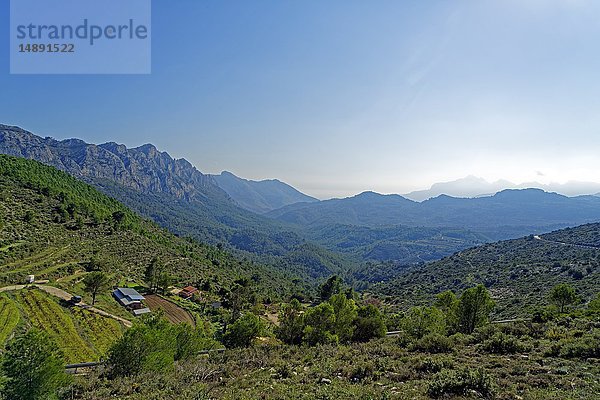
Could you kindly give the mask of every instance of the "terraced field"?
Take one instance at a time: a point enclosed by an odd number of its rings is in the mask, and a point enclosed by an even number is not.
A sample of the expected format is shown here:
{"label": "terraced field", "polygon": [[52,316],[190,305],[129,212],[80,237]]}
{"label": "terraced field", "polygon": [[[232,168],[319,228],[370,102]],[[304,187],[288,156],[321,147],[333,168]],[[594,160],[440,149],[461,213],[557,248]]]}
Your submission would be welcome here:
{"label": "terraced field", "polygon": [[39,290],[33,289],[26,289],[14,292],[0,294],[0,343],[4,344],[11,334],[21,324],[34,327],[47,332],[64,354],[65,358],[68,363],[100,360],[106,352],[109,347],[122,333],[123,329],[117,321],[94,314],[79,308],[70,308],[62,306],[57,299]]}
{"label": "terraced field", "polygon": [[17,326],[21,318],[19,310],[14,302],[8,298],[6,294],[0,294],[0,347],[4,344]]}

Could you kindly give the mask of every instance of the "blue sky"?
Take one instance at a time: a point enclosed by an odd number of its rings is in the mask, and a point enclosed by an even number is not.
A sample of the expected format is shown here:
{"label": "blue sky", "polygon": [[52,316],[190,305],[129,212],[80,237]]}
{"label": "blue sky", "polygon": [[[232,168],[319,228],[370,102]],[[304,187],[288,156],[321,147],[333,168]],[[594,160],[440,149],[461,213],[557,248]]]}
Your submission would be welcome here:
{"label": "blue sky", "polygon": [[40,135],[60,138],[77,137],[96,143],[115,141],[132,147],[150,142],[174,156],[187,158],[203,172],[216,173],[226,169],[249,179],[279,178],[316,197],[345,196],[365,190],[401,193],[472,174],[491,180],[503,178],[514,182],[535,181],[600,180],[600,2],[582,0],[422,1],[283,1],[154,0],[152,4],[152,75],[21,76],[8,74],[8,0],[1,5],[0,122],[24,127]]}

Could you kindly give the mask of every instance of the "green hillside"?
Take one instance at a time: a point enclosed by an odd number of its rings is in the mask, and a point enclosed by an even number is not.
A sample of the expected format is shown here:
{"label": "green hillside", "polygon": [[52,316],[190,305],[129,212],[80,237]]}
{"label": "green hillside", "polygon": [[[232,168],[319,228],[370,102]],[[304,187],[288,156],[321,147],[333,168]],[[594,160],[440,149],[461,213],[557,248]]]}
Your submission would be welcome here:
{"label": "green hillside", "polygon": [[509,317],[521,315],[535,307],[546,303],[549,291],[555,284],[568,283],[577,289],[579,295],[584,302],[589,300],[597,291],[600,286],[600,247],[594,248],[600,241],[600,224],[589,224],[581,226],[557,231],[536,237],[530,236],[524,238],[488,244],[459,252],[442,260],[411,269],[386,283],[377,285],[372,289],[381,294],[393,297],[391,301],[403,307],[432,302],[435,295],[446,290],[460,291],[477,283],[483,283],[491,292],[497,304],[496,313],[498,317]]}
{"label": "green hillside", "polygon": [[221,249],[174,236],[156,225],[139,217],[120,203],[102,194],[95,189],[62,172],[34,161],[0,155],[0,285],[23,283],[26,276],[33,273],[39,279],[62,280],[57,283],[81,280],[76,276],[92,269],[102,269],[111,274],[114,282],[125,280],[140,282],[147,265],[155,258],[159,259],[178,284],[199,284],[210,281],[214,290],[227,289],[236,278],[253,276],[263,296],[280,296],[291,290],[288,278],[272,269],[247,261],[239,260]]}
{"label": "green hillside", "polygon": [[98,315],[77,307],[71,308],[61,305],[57,299],[39,290],[32,289],[4,293],[0,294],[0,346],[3,347],[7,340],[19,330],[33,328],[37,328],[48,333],[63,353],[67,362],[73,363],[98,360],[103,357],[116,338],[120,337],[125,327],[115,320]]}

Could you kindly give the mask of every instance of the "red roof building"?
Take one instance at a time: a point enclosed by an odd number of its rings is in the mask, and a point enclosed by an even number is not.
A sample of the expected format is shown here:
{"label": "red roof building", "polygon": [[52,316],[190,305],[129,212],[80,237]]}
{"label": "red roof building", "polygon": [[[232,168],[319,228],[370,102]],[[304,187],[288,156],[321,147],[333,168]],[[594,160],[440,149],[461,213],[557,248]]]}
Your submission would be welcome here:
{"label": "red roof building", "polygon": [[192,286],[186,286],[179,292],[179,296],[185,299],[187,299],[191,298],[194,293],[198,292],[198,289]]}

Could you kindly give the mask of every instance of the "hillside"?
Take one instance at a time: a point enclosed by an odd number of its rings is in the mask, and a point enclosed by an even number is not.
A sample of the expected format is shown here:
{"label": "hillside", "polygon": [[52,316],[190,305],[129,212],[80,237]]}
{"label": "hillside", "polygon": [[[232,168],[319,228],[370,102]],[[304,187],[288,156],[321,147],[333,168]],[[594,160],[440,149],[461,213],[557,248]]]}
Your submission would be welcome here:
{"label": "hillside", "polygon": [[392,296],[391,300],[401,307],[432,302],[435,295],[446,290],[459,291],[476,283],[483,283],[491,292],[497,303],[496,316],[501,317],[514,317],[531,311],[532,307],[546,304],[549,291],[554,285],[567,282],[577,289],[579,295],[585,299],[592,297],[600,285],[600,224],[588,224],[579,227],[561,230],[536,237],[532,236],[489,244],[462,251],[438,261],[414,268],[387,282],[375,286],[372,290],[383,295]]}
{"label": "hillside", "polygon": [[0,347],[4,347],[7,340],[22,328],[34,327],[48,333],[63,353],[67,362],[74,363],[85,361],[97,361],[103,357],[116,338],[120,337],[125,328],[118,322],[110,318],[106,318],[77,307],[67,307],[51,296],[35,289],[0,293],[0,319],[3,325],[0,334]]}
{"label": "hillside", "polygon": [[220,174],[212,176],[218,186],[222,189],[241,207],[245,209],[256,213],[261,214],[292,204],[303,202],[314,202],[318,200],[302,193],[293,187],[285,183],[275,179],[256,181],[240,178],[229,172],[225,171]]}
{"label": "hillside", "polygon": [[[132,149],[113,143],[95,145],[74,139],[59,141],[49,138],[42,138],[20,128],[0,124],[0,153],[33,159],[55,167],[87,182],[109,196],[116,199],[143,216],[152,220],[180,236],[188,236],[213,245],[224,245],[242,257],[250,258],[259,263],[267,263],[296,271],[302,276],[324,278],[333,273],[342,273],[362,260],[391,260],[404,264],[439,258],[475,244],[472,233],[466,232],[464,237],[453,238],[424,231],[418,236],[427,236],[426,240],[417,242],[412,238],[405,238],[420,228],[394,227],[392,237],[381,241],[380,234],[351,228],[353,245],[347,240],[348,232],[339,231],[339,237],[331,237],[331,233],[340,230],[335,226],[306,226],[301,223],[289,223],[258,215],[241,207],[216,185],[216,180],[227,178],[236,190],[230,189],[233,197],[258,200],[272,207],[282,202],[312,199],[277,181],[250,182],[225,174],[215,177],[202,174],[184,160],[174,160],[166,153],[160,152],[150,144]],[[304,252],[303,257],[324,260],[312,267],[302,264],[290,264],[291,260],[300,260],[298,252]],[[366,207],[373,207],[373,201],[367,200],[357,206],[356,214]],[[381,221],[387,221],[385,205],[379,212]],[[325,261],[340,258],[346,259],[343,263]],[[341,272],[336,265],[345,266]]]}
{"label": "hillside", "polygon": [[255,276],[265,296],[283,294],[289,287],[289,279],[273,270],[247,261],[240,261],[221,249],[174,236],[153,223],[143,219],[117,201],[110,198],[88,185],[62,172],[34,161],[0,155],[0,281],[4,284],[22,283],[28,274],[35,274],[38,279],[54,279],[59,276],[68,281],[65,275],[77,276],[96,265],[113,274],[115,282],[124,279],[134,281],[141,280],[146,266],[156,257],[163,263],[178,283],[200,284],[209,280],[217,291],[221,287],[226,289],[232,281],[242,276]]}
{"label": "hillside", "polygon": [[330,224],[359,225],[373,227],[385,225],[401,225],[431,227],[458,227],[476,232],[485,236],[490,240],[498,240],[517,237],[534,233],[541,233],[600,220],[600,198],[593,196],[568,197],[535,189],[505,190],[492,196],[476,198],[456,198],[443,195],[420,203],[412,201],[398,195],[382,195],[372,192],[366,192],[353,197],[323,201],[316,203],[290,205],[269,213],[269,216],[280,221],[313,227]]}
{"label": "hillside", "polygon": [[140,214],[151,219],[181,235],[191,235],[214,244],[226,241],[233,231],[242,228],[270,231],[283,228],[283,224],[259,216],[241,208],[217,185],[211,176],[203,174],[184,159],[175,160],[168,153],[159,151],[150,143],[133,149],[114,143],[107,143],[98,145],[86,143],[78,139],[58,141],[51,138],[42,138],[17,127],[0,125],[0,153],[35,160],[54,167],[88,183],[120,201]]}
{"label": "hillside", "polygon": [[393,261],[403,264],[412,264],[429,261],[436,260],[460,250],[486,242],[487,238],[483,235],[462,229],[395,226],[372,227],[364,226],[335,224],[306,229],[306,235],[312,240],[333,251],[353,255],[359,259],[377,261]]}
{"label": "hillside", "polygon": [[[256,214],[240,207],[221,189],[217,186],[212,177],[201,173],[185,160],[174,160],[166,153],[160,152],[150,144],[132,149],[113,143],[94,145],[75,139],[57,141],[51,138],[42,138],[17,127],[0,125],[0,153],[37,160],[42,163],[53,166],[89,183],[105,194],[118,200],[141,215],[154,221],[177,235],[189,237],[214,245],[224,245],[236,253],[239,258],[249,258],[258,263],[282,264],[277,257],[299,249],[306,242],[298,233],[295,227]],[[303,271],[303,265],[292,265],[293,269],[299,271],[305,276],[313,276],[313,270]],[[327,271],[324,277],[340,271],[329,271],[328,265],[319,265],[320,270]],[[327,250],[319,248],[319,254]]]}

